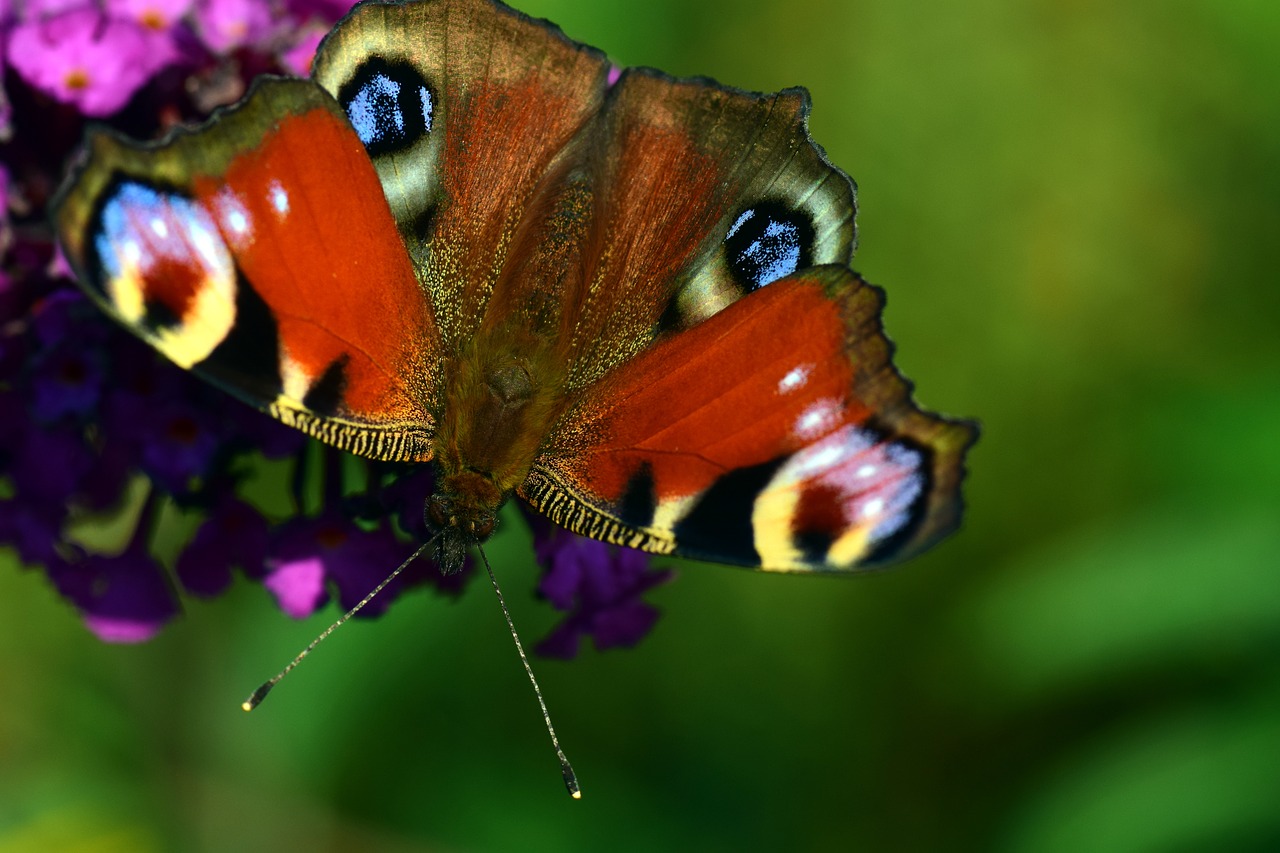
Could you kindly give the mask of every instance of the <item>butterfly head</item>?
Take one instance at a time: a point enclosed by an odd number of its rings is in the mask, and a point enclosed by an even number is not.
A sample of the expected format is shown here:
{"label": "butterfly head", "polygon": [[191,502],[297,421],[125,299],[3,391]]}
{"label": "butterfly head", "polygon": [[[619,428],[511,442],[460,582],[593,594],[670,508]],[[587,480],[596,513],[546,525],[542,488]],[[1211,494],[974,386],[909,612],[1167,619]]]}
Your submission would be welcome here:
{"label": "butterfly head", "polygon": [[487,540],[496,527],[496,513],[505,498],[489,478],[474,472],[464,472],[442,479],[439,490],[427,500],[424,510],[426,522],[429,528],[440,533],[439,562],[444,573],[449,574],[461,570],[467,548],[476,543]]}

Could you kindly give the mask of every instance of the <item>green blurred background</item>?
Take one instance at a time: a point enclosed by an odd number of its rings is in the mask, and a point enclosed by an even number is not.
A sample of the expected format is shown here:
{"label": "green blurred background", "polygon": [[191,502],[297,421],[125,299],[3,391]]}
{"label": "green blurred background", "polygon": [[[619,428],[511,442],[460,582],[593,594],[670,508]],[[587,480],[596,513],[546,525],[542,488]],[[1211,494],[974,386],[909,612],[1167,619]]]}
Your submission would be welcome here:
{"label": "green blurred background", "polygon": [[[1194,851],[1280,849],[1280,66],[1280,6],[1260,0],[1173,0],[1162,2],[738,0],[734,2],[529,0],[522,6],[617,58],[767,91],[802,82],[813,92],[812,134],[861,185],[859,271],[888,290],[887,328],[924,404],[984,422],[965,490],[969,511],[961,533],[907,567],[859,580],[781,577],[692,564],[653,596],[665,616],[639,649],[536,664],[566,748],[584,783],[583,801],[566,798],[532,698],[491,595],[478,583],[456,604],[426,593],[407,597],[380,621],[350,625],[253,716],[236,708],[245,692],[302,646],[333,614],[293,624],[249,583],[213,603],[190,603],[186,618],[144,647],[111,647],[94,640],[38,576],[0,560],[0,850],[826,850]],[[518,534],[496,542],[493,553],[524,637],[538,638],[555,616],[535,599],[527,544]]]}

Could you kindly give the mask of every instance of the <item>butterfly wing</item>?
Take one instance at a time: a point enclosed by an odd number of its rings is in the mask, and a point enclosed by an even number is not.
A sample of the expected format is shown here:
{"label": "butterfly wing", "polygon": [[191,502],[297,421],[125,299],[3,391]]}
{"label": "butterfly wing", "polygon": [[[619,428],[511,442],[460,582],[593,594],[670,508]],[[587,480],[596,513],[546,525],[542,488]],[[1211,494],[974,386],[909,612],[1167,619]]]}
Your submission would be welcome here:
{"label": "butterfly wing", "polygon": [[351,452],[380,459],[419,460],[430,458],[440,343],[430,305],[418,282],[365,149],[333,99],[310,81],[275,79],[261,82],[243,103],[194,131],[179,131],[157,146],[139,146],[103,132],[93,135],[54,212],[64,251],[85,291],[110,314],[173,361],[197,373],[284,422]]}
{"label": "butterfly wing", "polygon": [[366,145],[419,276],[430,294],[445,344],[451,351],[461,349],[480,323],[500,278],[523,242],[516,237],[529,220],[528,211],[559,173],[556,165],[578,150],[573,144],[600,109],[609,66],[601,52],[568,40],[557,28],[489,0],[430,0],[411,4],[363,3],[323,41],[313,67],[313,78],[336,97]]}
{"label": "butterfly wing", "polygon": [[565,290],[563,315],[572,318],[569,388],[584,388],[644,349],[659,335],[691,328],[755,289],[804,267],[850,261],[854,244],[855,195],[852,181],[828,161],[807,133],[808,95],[802,88],[764,95],[727,88],[704,79],[677,80],[649,69],[627,69],[608,95],[592,138],[594,210],[584,249],[584,263],[590,270],[579,291]]}
{"label": "butterfly wing", "polygon": [[883,295],[843,267],[827,265],[788,276],[742,298],[695,327],[664,337],[630,362],[580,394],[519,493],[555,522],[585,535],[646,550],[783,571],[836,571],[883,563],[915,554],[951,531],[959,520],[962,455],[977,437],[974,425],[924,413],[911,402],[910,387],[891,364],[891,346],[879,326]]}

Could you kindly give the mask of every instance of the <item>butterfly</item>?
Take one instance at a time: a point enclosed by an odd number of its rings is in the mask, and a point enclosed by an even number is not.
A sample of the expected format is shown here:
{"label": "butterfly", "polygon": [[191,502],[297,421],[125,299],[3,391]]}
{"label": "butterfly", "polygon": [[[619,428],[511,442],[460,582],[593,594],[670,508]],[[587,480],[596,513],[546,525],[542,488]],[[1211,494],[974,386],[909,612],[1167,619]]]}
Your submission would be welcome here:
{"label": "butterfly", "polygon": [[807,134],[808,93],[801,88],[761,95],[644,68],[615,69],[602,53],[493,0],[419,0],[361,3],[322,41],[309,79],[261,78],[239,104],[155,144],[138,144],[104,130],[91,135],[55,207],[60,242],[81,286],[102,308],[163,355],[282,422],[333,446],[370,459],[435,464],[437,487],[423,511],[439,536],[443,568],[456,571],[467,549],[492,534],[498,509],[513,495],[576,534],[647,551],[785,572],[846,572],[907,557],[935,543],[958,525],[964,454],[977,437],[975,425],[918,409],[881,328],[883,295],[848,268],[855,244],[855,187]]}

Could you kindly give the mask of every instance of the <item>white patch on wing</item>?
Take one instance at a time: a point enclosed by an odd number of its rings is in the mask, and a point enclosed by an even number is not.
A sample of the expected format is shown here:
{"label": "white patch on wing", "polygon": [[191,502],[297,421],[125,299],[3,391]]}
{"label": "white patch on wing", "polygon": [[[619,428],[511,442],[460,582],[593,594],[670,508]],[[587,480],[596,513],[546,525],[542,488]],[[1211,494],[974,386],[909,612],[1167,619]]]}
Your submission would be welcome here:
{"label": "white patch on wing", "polygon": [[797,419],[793,428],[793,434],[803,440],[812,440],[827,434],[839,424],[841,417],[841,402],[833,398],[827,398],[818,401],[806,408]]}
{"label": "white patch on wing", "polygon": [[290,207],[290,200],[287,192],[278,181],[272,181],[268,188],[269,196],[270,201],[273,207],[282,218],[289,213]]}
{"label": "white patch on wing", "polygon": [[778,390],[779,394],[783,394],[788,393],[804,386],[808,379],[814,365],[810,364],[804,364],[796,367],[790,370],[778,383]]}

